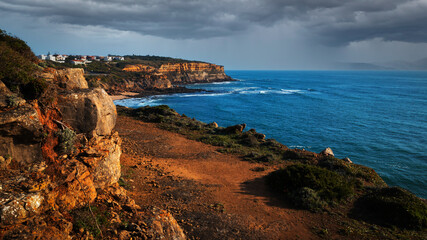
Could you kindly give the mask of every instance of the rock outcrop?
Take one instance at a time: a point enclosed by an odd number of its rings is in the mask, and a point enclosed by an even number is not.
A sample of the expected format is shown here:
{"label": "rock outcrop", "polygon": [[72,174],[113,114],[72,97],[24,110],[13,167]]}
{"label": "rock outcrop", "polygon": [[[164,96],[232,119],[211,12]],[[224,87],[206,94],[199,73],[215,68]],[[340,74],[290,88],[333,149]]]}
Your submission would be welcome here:
{"label": "rock outcrop", "polygon": [[63,88],[70,90],[75,89],[86,89],[88,88],[88,84],[84,76],[84,69],[80,68],[72,68],[60,69],[46,68],[41,75],[42,77],[48,81],[54,82],[56,84],[60,87]]}
{"label": "rock outcrop", "polygon": [[322,155],[327,155],[334,156],[334,154],[331,148],[327,147],[329,148],[326,148],[322,151],[319,153]]}
{"label": "rock outcrop", "polygon": [[[116,107],[103,88],[88,89],[82,69],[70,69],[58,70],[48,69],[43,73],[53,90],[50,102],[39,103],[35,101],[28,102],[14,95],[0,80],[0,239],[67,239],[78,238],[93,239],[94,233],[87,230],[74,231],[71,214],[76,211],[84,211],[93,204],[112,212],[111,227],[116,228],[116,233],[111,231],[109,236],[120,237],[147,238],[147,234],[160,239],[186,239],[183,232],[171,214],[161,211],[145,216],[138,212],[141,208],[134,202],[118,184],[121,173],[120,157],[121,153],[121,139],[117,132],[113,131],[117,116]],[[122,227],[120,217],[125,217],[131,224],[124,230],[120,230]],[[60,151],[61,141],[67,141],[67,146],[72,146],[66,152]],[[142,221],[149,218],[150,227]],[[117,211],[124,211],[118,216]],[[70,133],[63,136],[63,132]],[[146,228],[141,229],[140,225]]]}
{"label": "rock outcrop", "polygon": [[0,110],[0,156],[7,157],[13,157],[13,159],[19,163],[27,164],[35,161],[42,157],[40,148],[41,148],[42,135],[43,129],[38,117],[37,111],[28,104],[24,104],[24,105],[7,109]]}
{"label": "rock outcrop", "polygon": [[93,131],[98,135],[102,136],[111,134],[111,132],[115,125],[117,116],[115,105],[107,93],[102,88],[95,88],[97,89],[79,90],[64,93],[58,96],[58,106],[61,112],[62,116],[64,122],[69,124],[78,133],[89,133]]}
{"label": "rock outcrop", "polygon": [[233,79],[225,74],[223,66],[208,63],[196,62],[186,62],[184,63],[171,63],[163,64],[159,67],[155,67],[148,65],[138,64],[125,66],[122,70],[126,72],[140,73],[140,76],[134,79],[124,79],[119,83],[112,82],[100,84],[109,92],[122,92],[129,91],[140,92],[149,89],[164,89],[171,88],[175,85],[189,84],[194,83],[203,83],[225,81],[229,81]]}

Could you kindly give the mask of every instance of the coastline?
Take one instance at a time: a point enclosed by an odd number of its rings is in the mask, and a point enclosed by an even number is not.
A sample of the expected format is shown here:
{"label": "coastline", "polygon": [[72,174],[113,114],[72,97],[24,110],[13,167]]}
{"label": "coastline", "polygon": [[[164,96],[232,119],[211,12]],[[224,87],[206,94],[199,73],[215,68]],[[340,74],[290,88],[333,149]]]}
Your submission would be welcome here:
{"label": "coastline", "polygon": [[186,85],[195,85],[202,84],[217,83],[228,82],[239,81],[235,79],[229,79],[225,81],[221,80],[215,81],[201,81],[192,83],[188,83],[170,88],[161,89],[157,88],[148,88],[143,91],[137,92],[132,92],[128,91],[120,92],[117,91],[111,94],[109,94],[110,97],[113,101],[118,100],[133,98],[140,98],[159,95],[168,95],[182,93],[189,93],[206,92],[210,92],[209,90],[197,88],[198,89],[192,89],[184,87]]}

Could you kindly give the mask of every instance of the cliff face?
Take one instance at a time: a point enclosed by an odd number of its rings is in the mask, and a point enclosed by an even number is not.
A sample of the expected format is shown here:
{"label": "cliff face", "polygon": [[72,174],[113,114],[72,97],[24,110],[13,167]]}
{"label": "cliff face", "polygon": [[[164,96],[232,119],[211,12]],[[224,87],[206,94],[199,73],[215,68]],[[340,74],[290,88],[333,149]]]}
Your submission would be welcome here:
{"label": "cliff face", "polygon": [[143,74],[143,78],[136,80],[126,80],[122,86],[105,86],[108,88],[118,90],[122,87],[122,90],[137,91],[149,88],[158,88],[162,89],[166,88],[170,88],[174,85],[197,83],[203,83],[223,81],[229,81],[233,79],[225,74],[223,66],[207,63],[191,62],[186,63],[172,63],[164,64],[157,68],[152,66],[139,64],[133,65],[128,65],[122,70],[126,72],[134,72]]}

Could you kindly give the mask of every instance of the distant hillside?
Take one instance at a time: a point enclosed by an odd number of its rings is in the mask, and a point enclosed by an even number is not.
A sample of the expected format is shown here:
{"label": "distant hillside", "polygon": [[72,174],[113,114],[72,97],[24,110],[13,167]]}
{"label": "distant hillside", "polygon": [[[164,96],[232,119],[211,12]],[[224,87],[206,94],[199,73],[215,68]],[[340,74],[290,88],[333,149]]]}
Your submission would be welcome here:
{"label": "distant hillside", "polygon": [[385,63],[385,65],[389,66],[395,69],[404,70],[427,70],[427,58],[424,58],[419,60],[413,61],[396,61]]}
{"label": "distant hillside", "polygon": [[427,70],[427,58],[424,58],[419,60],[413,61],[393,61],[381,63],[373,63],[355,62],[341,63],[337,63],[334,65],[334,69],[341,70]]}
{"label": "distant hillside", "polygon": [[360,63],[354,63],[351,62],[347,63],[338,63],[335,65],[335,69],[338,70],[393,70],[390,68],[386,67],[375,64],[368,63],[364,63],[358,62]]}

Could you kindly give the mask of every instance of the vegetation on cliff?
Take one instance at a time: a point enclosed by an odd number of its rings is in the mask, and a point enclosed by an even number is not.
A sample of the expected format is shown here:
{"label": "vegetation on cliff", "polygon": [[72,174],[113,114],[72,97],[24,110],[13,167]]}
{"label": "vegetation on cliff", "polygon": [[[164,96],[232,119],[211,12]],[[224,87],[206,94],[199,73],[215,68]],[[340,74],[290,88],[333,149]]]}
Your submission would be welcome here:
{"label": "vegetation on cliff", "polygon": [[13,92],[22,96],[27,99],[34,99],[40,97],[46,89],[47,85],[45,81],[36,77],[36,74],[39,69],[37,65],[38,60],[27,44],[22,40],[7,33],[3,30],[0,29],[0,80]]}
{"label": "vegetation on cliff", "polygon": [[70,62],[60,63],[49,61],[44,61],[39,64],[43,67],[49,67],[58,69],[67,67],[80,68],[84,68],[87,76],[86,77],[90,87],[102,87],[107,91],[114,94],[127,91],[142,92],[153,89],[169,89],[174,87],[174,85],[199,82],[228,81],[232,79],[224,73],[223,66],[202,62],[165,57],[153,56],[145,56],[129,55],[122,61],[112,61],[110,62],[96,61],[82,65],[72,65]]}

